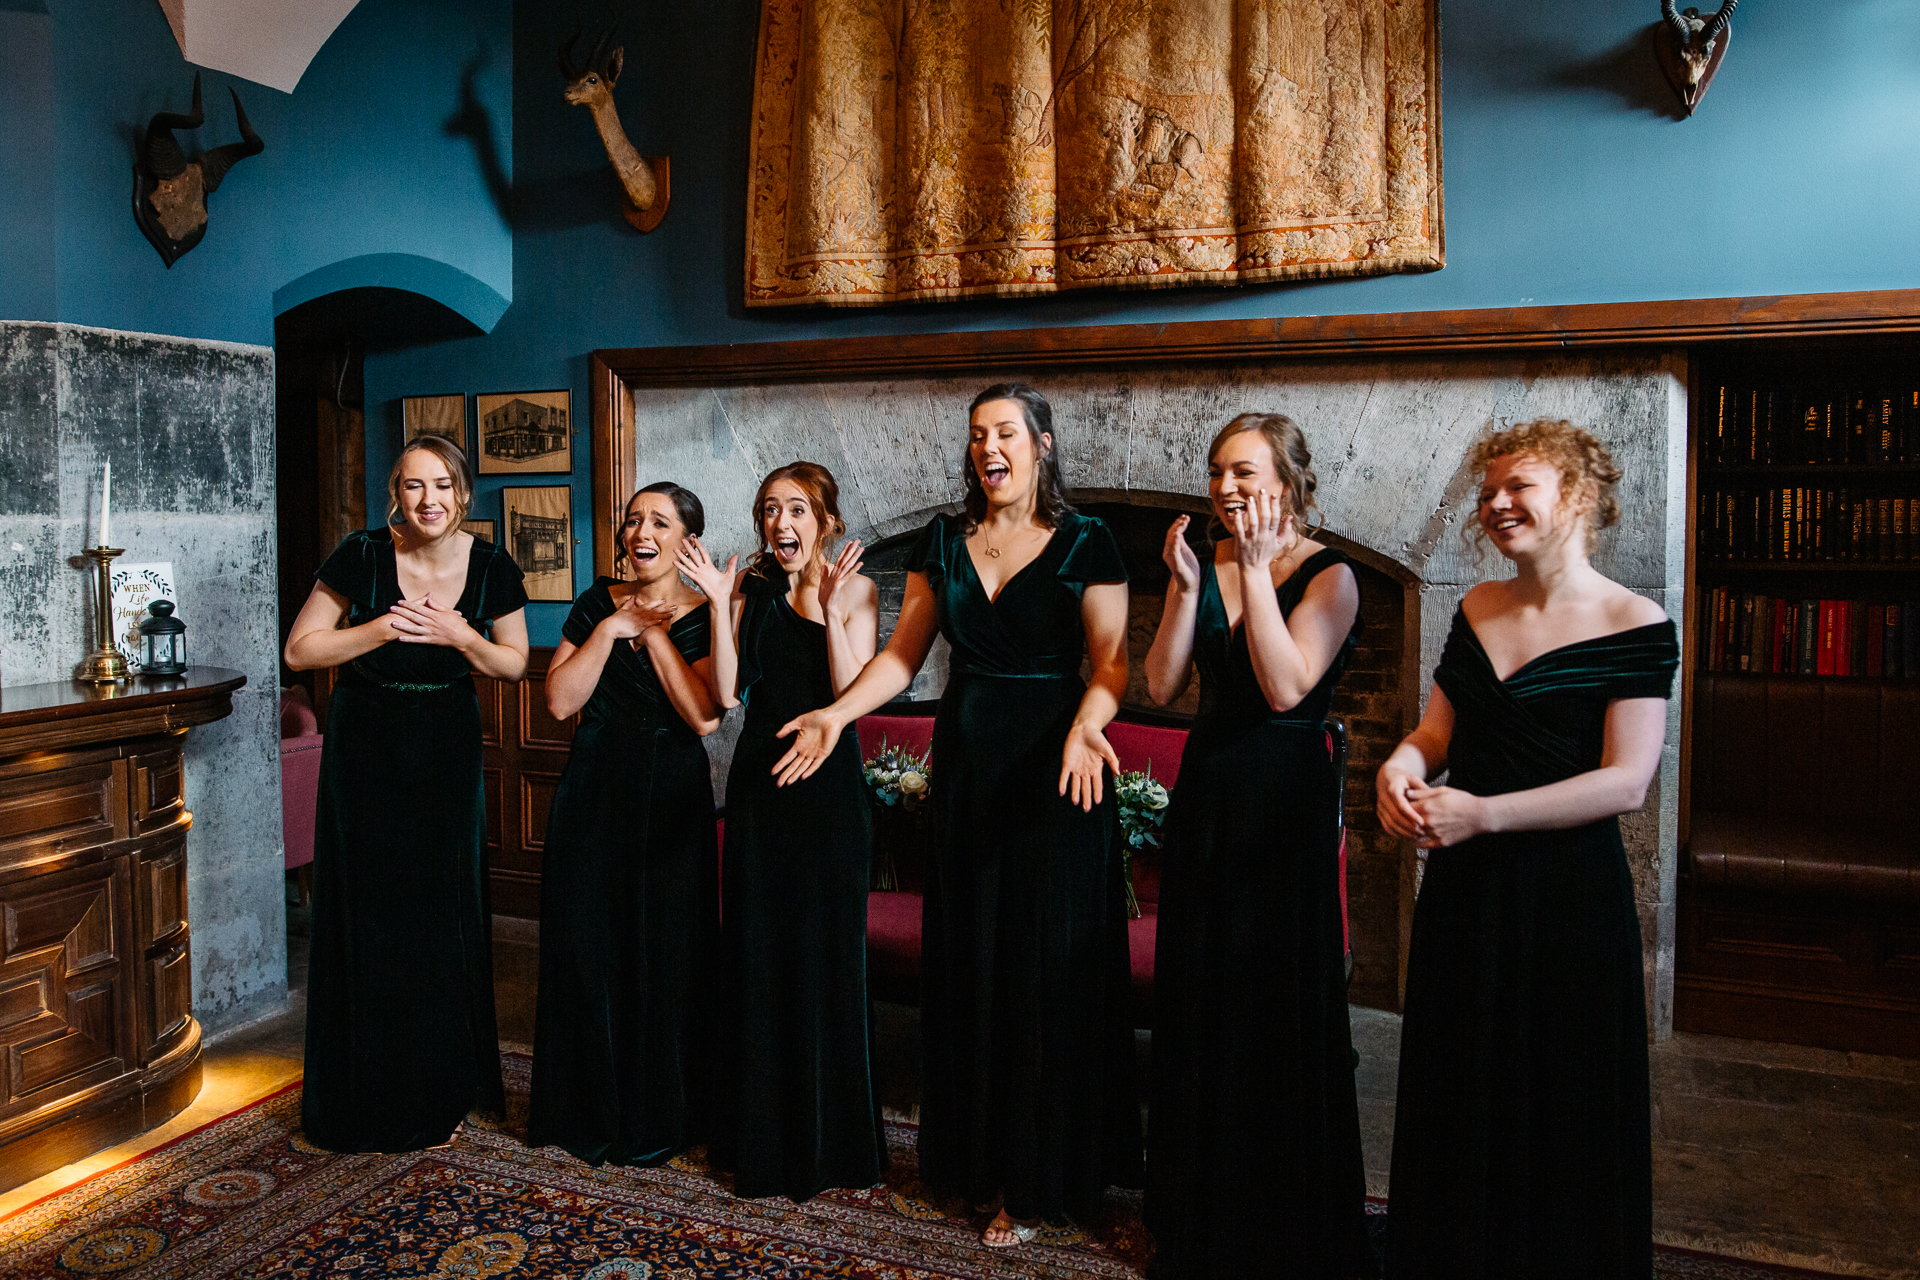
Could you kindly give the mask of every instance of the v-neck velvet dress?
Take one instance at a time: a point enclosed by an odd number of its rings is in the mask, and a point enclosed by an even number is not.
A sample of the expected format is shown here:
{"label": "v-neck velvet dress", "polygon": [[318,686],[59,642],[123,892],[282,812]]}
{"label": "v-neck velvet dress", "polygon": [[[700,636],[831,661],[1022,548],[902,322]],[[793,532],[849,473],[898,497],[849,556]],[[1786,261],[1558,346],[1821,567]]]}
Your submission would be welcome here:
{"label": "v-neck velvet dress", "polygon": [[[1430,852],[1412,926],[1390,1191],[1387,1268],[1393,1277],[1648,1277],[1652,1270],[1650,1112],[1641,937],[1633,887],[1616,817],[1573,828],[1489,834]],[[1501,681],[1463,613],[1457,611],[1434,679],[1455,710],[1448,783],[1475,795],[1496,795],[1548,785],[1600,767],[1608,705],[1615,698],[1668,698],[1679,655],[1671,622],[1652,624],[1550,650]]]}
{"label": "v-neck velvet dress", "polygon": [[1124,560],[1109,529],[1097,518],[1063,515],[1043,552],[988,599],[972,562],[959,518],[939,515],[923,532],[906,566],[927,576],[952,657],[932,740],[934,838],[926,876],[921,970],[923,1062],[919,1164],[924,1179],[981,1204],[1004,1190],[1006,1210],[1016,1218],[1086,1216],[1098,1209],[1106,1185],[1139,1186],[1142,1156],[1129,1001],[1126,920],[1111,777],[1101,803],[1087,813],[1057,792],[1065,739],[1084,693],[1081,591],[1089,584],[1125,582]]}
{"label": "v-neck velvet dress", "polygon": [[[1159,1275],[1233,1280],[1268,1273],[1279,1264],[1290,1277],[1344,1277],[1365,1274],[1374,1267],[1365,1225],[1365,1182],[1345,984],[1339,889],[1339,780],[1325,723],[1332,697],[1355,645],[1358,621],[1313,689],[1293,709],[1274,713],[1255,676],[1244,624],[1229,628],[1212,559],[1203,567],[1192,654],[1201,680],[1200,705],[1186,742],[1166,824],[1158,912],[1146,1220],[1156,1239]],[[1275,590],[1282,617],[1290,617],[1315,577],[1348,562],[1328,548],[1309,557]]]}
{"label": "v-neck velvet dress", "polygon": [[[590,1164],[657,1165],[704,1138],[710,1103],[712,977],[718,957],[718,870],[710,767],[702,741],[671,704],[647,650],[617,639],[581,717],[550,811],[542,874],[539,980],[528,1145],[558,1145]],[[580,647],[615,609],[610,578],[601,577],[577,599],[562,631],[567,640]],[[708,655],[711,631],[707,610],[700,606],[669,625],[668,637],[689,665]]]}
{"label": "v-neck velvet dress", "polygon": [[[503,1110],[482,850],[484,823],[481,727],[476,693],[465,657],[450,647],[392,641],[341,666],[330,703],[315,822],[314,894],[302,1110],[307,1140],[336,1151],[406,1151],[440,1144],[472,1109]],[[392,531],[377,528],[348,535],[315,576],[349,600],[348,624],[358,626],[384,615],[401,599]],[[458,611],[485,635],[491,621],[525,607],[521,573],[501,547],[477,538],[472,545]]]}
{"label": "v-neck velvet dress", "polygon": [[714,1166],[734,1172],[734,1193],[746,1197],[783,1195],[800,1202],[829,1187],[872,1187],[885,1175],[885,1146],[871,1064],[866,957],[866,913],[873,837],[857,735],[847,733],[811,778],[777,787],[771,770],[792,743],[774,736],[789,720],[834,701],[825,626],[797,613],[788,600],[785,572],[743,574],[739,682],[747,710],[729,774],[723,868],[723,995],[716,1075],[722,1082],[711,1154]]}

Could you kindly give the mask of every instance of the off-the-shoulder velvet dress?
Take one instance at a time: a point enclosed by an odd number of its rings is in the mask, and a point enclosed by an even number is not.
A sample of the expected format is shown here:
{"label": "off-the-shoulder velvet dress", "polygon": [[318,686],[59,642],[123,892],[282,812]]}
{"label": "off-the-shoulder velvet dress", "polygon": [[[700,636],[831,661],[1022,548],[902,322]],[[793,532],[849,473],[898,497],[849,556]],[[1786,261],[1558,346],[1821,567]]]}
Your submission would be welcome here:
{"label": "off-the-shoulder velvet dress", "polygon": [[[499,1111],[504,1105],[493,991],[490,933],[484,910],[482,747],[478,702],[467,661],[452,647],[392,641],[341,666],[330,703],[316,814],[313,913],[302,1120],[309,1141],[339,1151],[405,1151],[442,1143],[473,1107]],[[358,626],[385,614],[401,599],[392,532],[379,528],[349,534],[315,574],[350,602],[347,624]],[[475,538],[457,610],[478,630],[527,604],[520,571],[501,547]]]}
{"label": "off-the-shoulder velvet dress", "polygon": [[[1647,1277],[1652,1273],[1650,1111],[1641,935],[1618,819],[1608,818],[1574,828],[1489,834],[1430,853],[1412,924],[1389,1205],[1388,1270],[1393,1277]],[[1457,611],[1434,679],[1454,708],[1448,783],[1479,796],[1546,786],[1600,766],[1608,705],[1613,699],[1669,697],[1679,654],[1670,621],[1554,648],[1500,680],[1463,612]]]}
{"label": "off-the-shoulder velvet dress", "polygon": [[874,1186],[885,1174],[885,1146],[871,1064],[866,962],[866,915],[872,845],[871,822],[857,734],[842,734],[832,754],[810,778],[778,788],[771,769],[792,743],[774,736],[787,721],[834,701],[825,626],[798,614],[787,599],[788,576],[775,566],[770,574],[757,567],[740,578],[739,685],[747,710],[729,774],[723,868],[723,990],[716,1076],[722,1083],[711,1155],[716,1167],[733,1171],[735,1194],[748,1197],[783,1195],[800,1202],[826,1188]]}
{"label": "off-the-shoulder velvet dress", "polygon": [[[1291,710],[1274,713],[1254,673],[1244,624],[1229,629],[1211,556],[1203,565],[1193,655],[1201,681],[1201,703],[1186,743],[1166,823],[1157,930],[1146,1219],[1156,1239],[1158,1275],[1233,1280],[1280,1270],[1293,1277],[1346,1277],[1367,1274],[1374,1266],[1365,1226],[1365,1182],[1345,984],[1339,880],[1339,779],[1325,717],[1354,646],[1358,620],[1318,684]],[[1281,614],[1289,618],[1315,577],[1348,562],[1340,552],[1326,548],[1307,558],[1276,590]]]}
{"label": "off-the-shoulder velvet dress", "polygon": [[[672,706],[646,649],[617,639],[582,716],[551,808],[542,874],[539,983],[528,1144],[560,1146],[591,1164],[655,1165],[703,1139],[710,1103],[712,978],[718,957],[718,869],[710,768],[702,740]],[[601,577],[577,599],[562,632],[577,647],[615,610],[610,578]],[[671,623],[668,637],[690,665],[708,655],[712,629],[703,606]]]}
{"label": "off-the-shoulder velvet dress", "polygon": [[1081,592],[1087,584],[1125,582],[1127,575],[1118,544],[1101,521],[1072,512],[1062,517],[1042,553],[988,599],[967,549],[960,519],[940,515],[925,528],[906,566],[929,578],[941,631],[952,647],[949,678],[937,711],[932,747],[935,834],[924,895],[922,974],[923,1069],[919,1161],[924,1178],[981,1204],[1004,1190],[1007,1213],[1020,1218],[1090,1215],[1109,1184],[1140,1185],[1141,1144],[1129,1006],[1126,922],[1111,778],[1102,802],[1087,813],[1057,793],[1064,743],[1084,691]]}

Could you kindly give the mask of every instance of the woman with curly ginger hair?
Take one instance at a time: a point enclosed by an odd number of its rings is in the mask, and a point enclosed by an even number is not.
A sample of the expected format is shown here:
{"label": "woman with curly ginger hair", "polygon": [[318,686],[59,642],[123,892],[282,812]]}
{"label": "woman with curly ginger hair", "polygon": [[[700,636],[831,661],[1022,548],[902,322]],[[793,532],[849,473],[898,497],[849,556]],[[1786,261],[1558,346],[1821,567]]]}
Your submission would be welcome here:
{"label": "woman with curly ginger hair", "polygon": [[1456,611],[1424,718],[1377,773],[1377,807],[1384,827],[1430,851],[1413,924],[1406,990],[1388,1231],[1390,1277],[1648,1277],[1651,1272],[1650,1112],[1641,936],[1617,815],[1640,809],[1661,757],[1678,646],[1661,606],[1602,576],[1587,560],[1593,534],[1619,516],[1610,490],[1622,475],[1599,440],[1563,421],[1534,421],[1497,434],[1476,447],[1468,462],[1482,477],[1471,539],[1490,543],[1516,566],[1515,577],[1474,586]]}

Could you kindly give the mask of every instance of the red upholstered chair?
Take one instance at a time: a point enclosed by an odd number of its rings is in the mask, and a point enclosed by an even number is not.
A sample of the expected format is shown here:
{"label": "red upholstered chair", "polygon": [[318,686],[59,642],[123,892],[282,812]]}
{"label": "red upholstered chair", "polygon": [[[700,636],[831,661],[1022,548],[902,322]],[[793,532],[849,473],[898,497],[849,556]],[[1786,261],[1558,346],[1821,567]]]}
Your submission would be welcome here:
{"label": "red upholstered chair", "polygon": [[[1151,1027],[1155,949],[1157,944],[1157,908],[1160,877],[1160,850],[1152,846],[1133,851],[1133,877],[1135,893],[1142,915],[1128,922],[1130,963],[1135,1022],[1138,1027]],[[1120,760],[1122,772],[1145,771],[1171,790],[1177,778],[1187,733],[1184,729],[1115,720],[1108,725],[1106,734]]]}
{"label": "red upholstered chair", "polygon": [[926,715],[872,714],[858,718],[857,727],[862,758],[870,758],[882,748],[883,743],[888,746],[903,746],[916,755],[923,755],[930,751],[934,717]]}
{"label": "red upholstered chair", "polygon": [[319,732],[315,714],[303,691],[282,693],[280,713],[284,865],[287,871],[299,871],[302,902],[310,896],[318,786],[324,738]]}

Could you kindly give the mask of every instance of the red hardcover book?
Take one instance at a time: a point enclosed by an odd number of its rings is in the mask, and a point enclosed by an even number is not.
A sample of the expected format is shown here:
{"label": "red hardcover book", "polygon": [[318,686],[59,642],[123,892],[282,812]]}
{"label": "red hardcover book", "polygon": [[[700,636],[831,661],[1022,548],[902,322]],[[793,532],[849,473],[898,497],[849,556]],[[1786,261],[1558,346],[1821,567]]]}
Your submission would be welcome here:
{"label": "red hardcover book", "polygon": [[1821,600],[1818,604],[1816,675],[1836,675],[1836,644],[1835,627],[1837,619],[1837,601]]}
{"label": "red hardcover book", "polygon": [[1866,661],[1864,674],[1869,677],[1881,677],[1884,673],[1884,654],[1885,606],[1880,604],[1870,604],[1867,608],[1866,639]]}
{"label": "red hardcover book", "polygon": [[1770,669],[1775,674],[1784,673],[1790,670],[1791,652],[1789,638],[1793,633],[1791,618],[1792,612],[1790,603],[1785,598],[1775,598],[1772,604],[1771,616],[1773,632]]}
{"label": "red hardcover book", "polygon": [[1726,635],[1728,616],[1728,590],[1724,587],[1715,588],[1711,598],[1712,616],[1713,620],[1708,663],[1708,669],[1715,672],[1725,670]]}
{"label": "red hardcover book", "polygon": [[1834,621],[1835,641],[1834,674],[1839,677],[1852,675],[1852,602],[1847,600],[1834,601]]}

